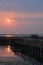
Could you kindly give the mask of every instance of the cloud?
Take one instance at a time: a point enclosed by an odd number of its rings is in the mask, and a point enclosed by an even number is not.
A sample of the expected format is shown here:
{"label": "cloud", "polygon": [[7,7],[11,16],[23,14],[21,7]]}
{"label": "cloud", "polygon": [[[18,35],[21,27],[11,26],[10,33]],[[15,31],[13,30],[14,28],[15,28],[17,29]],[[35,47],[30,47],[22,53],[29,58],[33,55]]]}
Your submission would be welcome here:
{"label": "cloud", "polygon": [[15,17],[18,18],[32,18],[30,19],[34,18],[32,19],[37,18],[35,19],[39,18],[43,18],[43,12],[41,13],[36,12],[38,13],[29,13],[25,12],[27,13],[16,13]]}
{"label": "cloud", "polygon": [[20,12],[16,12],[12,11],[14,12],[10,11],[0,11],[0,17],[4,19],[4,18],[8,18],[17,19],[38,19],[43,18],[43,12],[39,12],[41,13],[38,12],[34,13],[29,12],[31,13],[23,12],[18,13]]}

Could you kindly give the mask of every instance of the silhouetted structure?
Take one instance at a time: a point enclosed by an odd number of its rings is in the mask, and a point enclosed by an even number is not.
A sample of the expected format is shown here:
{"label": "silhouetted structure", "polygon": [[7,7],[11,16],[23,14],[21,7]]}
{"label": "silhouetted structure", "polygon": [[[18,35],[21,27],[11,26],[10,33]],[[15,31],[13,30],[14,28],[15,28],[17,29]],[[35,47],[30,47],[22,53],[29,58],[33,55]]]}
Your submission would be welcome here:
{"label": "silhouetted structure", "polygon": [[9,45],[9,40],[10,42],[11,48],[14,53],[16,52],[20,52],[27,55],[32,57],[42,62],[43,62],[43,38],[41,37],[36,36],[38,35],[33,35],[29,37],[24,37],[26,38],[22,37],[0,37],[0,45]]}

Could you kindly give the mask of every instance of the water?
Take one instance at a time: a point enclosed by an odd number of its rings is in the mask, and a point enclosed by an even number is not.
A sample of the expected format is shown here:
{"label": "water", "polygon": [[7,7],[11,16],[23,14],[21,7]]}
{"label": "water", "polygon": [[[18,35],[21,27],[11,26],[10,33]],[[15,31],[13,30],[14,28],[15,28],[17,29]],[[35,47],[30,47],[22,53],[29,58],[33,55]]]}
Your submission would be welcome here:
{"label": "water", "polygon": [[21,37],[26,36],[30,36],[30,34],[0,34],[0,37],[6,36],[9,37]]}
{"label": "water", "polygon": [[22,60],[21,58],[14,54],[16,53],[12,52],[10,45],[7,46],[0,46],[0,57],[15,57],[16,60],[16,57],[19,61],[19,59]]}
{"label": "water", "polygon": [[0,46],[0,57],[11,57],[12,56],[13,58],[14,54],[11,50],[10,47],[10,46]]}
{"label": "water", "polygon": [[16,53],[13,53],[10,46],[9,45],[7,46],[0,46],[0,65],[19,65],[17,64],[22,65],[31,65],[29,62],[25,61],[20,57],[16,55],[14,54]]}
{"label": "water", "polygon": [[[33,34],[0,34],[0,37],[6,36],[5,37],[7,36],[8,37],[23,37],[27,36],[28,37],[32,35]],[[35,35],[42,36],[43,36],[43,34],[37,34]]]}

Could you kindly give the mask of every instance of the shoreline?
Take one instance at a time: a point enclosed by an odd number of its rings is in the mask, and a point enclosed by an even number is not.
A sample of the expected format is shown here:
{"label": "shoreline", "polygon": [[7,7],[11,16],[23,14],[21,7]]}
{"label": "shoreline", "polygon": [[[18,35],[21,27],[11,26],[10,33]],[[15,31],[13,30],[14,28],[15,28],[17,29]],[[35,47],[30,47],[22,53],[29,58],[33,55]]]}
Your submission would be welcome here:
{"label": "shoreline", "polygon": [[31,57],[27,56],[26,55],[19,52],[15,52],[15,54],[16,54],[20,57],[24,59],[24,61],[30,62],[32,65],[43,65],[43,63],[40,62]]}
{"label": "shoreline", "polygon": [[[4,57],[4,58],[2,57],[2,60],[0,60],[0,65],[33,65],[30,62],[27,62],[25,61],[23,59],[21,60],[19,59],[18,61],[17,58],[15,59],[15,57]],[[0,59],[1,59],[1,58]]]}

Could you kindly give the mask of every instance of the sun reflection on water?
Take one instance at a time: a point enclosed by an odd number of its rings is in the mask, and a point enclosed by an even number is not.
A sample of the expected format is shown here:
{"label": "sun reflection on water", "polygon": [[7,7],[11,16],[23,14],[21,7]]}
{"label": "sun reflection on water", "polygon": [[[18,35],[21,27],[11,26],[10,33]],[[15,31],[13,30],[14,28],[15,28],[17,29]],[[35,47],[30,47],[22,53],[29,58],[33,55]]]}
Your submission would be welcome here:
{"label": "sun reflection on water", "polygon": [[11,49],[9,45],[8,45],[6,49],[6,52],[9,53],[11,52]]}
{"label": "sun reflection on water", "polygon": [[12,51],[10,45],[6,46],[8,47],[4,47],[0,49],[0,56],[3,57],[14,57],[15,55]]}
{"label": "sun reflection on water", "polygon": [[4,35],[7,37],[12,37],[12,35]]}

